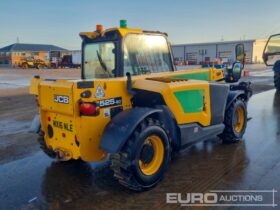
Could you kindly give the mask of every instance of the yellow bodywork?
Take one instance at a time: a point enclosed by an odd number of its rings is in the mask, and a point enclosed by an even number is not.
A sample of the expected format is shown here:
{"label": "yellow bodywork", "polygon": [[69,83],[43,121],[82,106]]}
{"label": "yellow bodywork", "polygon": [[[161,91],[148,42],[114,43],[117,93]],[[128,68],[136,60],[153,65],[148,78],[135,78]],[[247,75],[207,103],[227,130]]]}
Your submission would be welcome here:
{"label": "yellow bodywork", "polygon": [[[47,81],[40,78],[33,78],[31,82],[30,93],[38,96],[41,124],[41,128],[45,135],[46,145],[55,151],[58,150],[70,154],[70,158],[77,159],[81,158],[86,161],[97,161],[106,158],[106,153],[99,148],[100,141],[104,128],[110,122],[110,117],[106,116],[106,108],[101,108],[99,116],[81,116],[79,109],[80,101],[91,102],[118,97],[122,97],[122,106],[123,110],[132,108],[131,99],[132,96],[128,94],[126,87],[127,81],[126,77],[121,78],[99,79],[93,80],[94,84],[94,88],[79,89],[77,85],[80,80],[65,80]],[[203,73],[209,73],[210,80],[218,80],[223,78],[223,71],[210,68],[208,69],[184,70],[175,72],[159,73],[155,73],[137,76],[132,77],[133,88],[148,90],[162,94],[166,103],[175,117],[178,124],[197,122],[204,126],[209,125],[211,117],[210,106],[209,82],[200,80],[189,80],[185,79],[181,81],[171,82],[167,83],[153,80],[149,80],[146,78],[166,78],[202,72]],[[205,106],[203,112],[197,113],[184,113],[178,101],[174,95],[174,91],[187,90],[193,89],[203,89],[205,94]],[[69,96],[68,104],[57,103],[53,100],[55,95]],[[99,84],[105,93],[104,98],[93,98],[94,94]],[[81,98],[81,93],[88,89],[93,95],[89,98]],[[49,138],[47,134],[49,125],[53,126],[53,137]]]}
{"label": "yellow bodywork", "polygon": [[[148,91],[157,92],[161,94],[164,98],[164,100],[172,113],[173,113],[178,124],[184,124],[188,123],[197,122],[204,126],[209,126],[211,118],[210,107],[210,101],[209,82],[197,80],[181,81],[169,83],[164,83],[151,80],[137,80],[135,83],[134,88],[148,90]],[[204,90],[205,94],[205,101],[206,107],[202,112],[192,113],[184,113],[183,109],[174,94],[174,92],[181,91],[185,91],[188,90]]]}
{"label": "yellow bodywork", "polygon": [[80,32],[79,36],[80,35],[83,38],[93,39],[99,36],[105,36],[107,32],[114,31],[118,31],[121,35],[123,38],[126,34],[131,33],[143,33],[143,30],[139,29],[125,28],[112,28],[105,30],[102,32],[95,32],[97,31],[89,32]]}
{"label": "yellow bodywork", "polygon": [[[38,96],[39,107],[41,126],[47,146],[55,151],[60,151],[69,154],[69,158],[78,159],[80,158],[86,161],[97,161],[106,158],[106,153],[99,148],[101,138],[105,127],[110,121],[110,109],[115,107],[105,108],[100,108],[100,113],[96,116],[80,116],[80,106],[81,100],[84,102],[97,102],[101,100],[122,97],[122,109],[125,110],[132,108],[131,96],[127,90],[127,77],[118,77],[120,78],[93,79],[94,86],[87,88],[78,88],[78,83],[91,80],[44,80],[40,78],[33,78],[31,82],[30,93]],[[132,76],[132,86],[136,89],[145,90],[160,93],[163,97],[165,102],[174,116],[178,124],[183,124],[196,122],[204,126],[210,125],[211,118],[209,81],[216,81],[224,78],[223,71],[213,68],[202,68],[204,69],[186,70],[162,73],[154,73],[136,76]],[[204,92],[203,101],[203,110],[200,112],[190,113],[184,111],[174,93],[188,90],[200,90]],[[117,30],[122,37],[129,33],[144,33],[141,29],[118,28],[113,28],[100,32],[81,32],[80,35],[83,39],[94,39],[101,36],[106,36],[106,33]],[[102,89],[105,94],[104,97],[98,98],[94,97],[98,87]],[[54,100],[56,96],[68,98],[66,103],[58,103]],[[85,91],[91,91],[91,97],[85,98],[80,95]],[[48,131],[49,127],[52,127],[53,136],[49,138]]]}

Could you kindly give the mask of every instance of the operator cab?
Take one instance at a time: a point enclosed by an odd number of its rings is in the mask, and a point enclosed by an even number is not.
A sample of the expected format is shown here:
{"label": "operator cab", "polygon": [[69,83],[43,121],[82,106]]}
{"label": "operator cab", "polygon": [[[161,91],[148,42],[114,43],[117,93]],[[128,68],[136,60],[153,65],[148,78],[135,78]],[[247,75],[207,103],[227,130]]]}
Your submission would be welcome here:
{"label": "operator cab", "polygon": [[101,25],[97,25],[95,32],[83,32],[79,34],[83,40],[82,45],[82,78],[86,79],[107,78],[122,77],[128,74],[133,76],[154,73],[175,71],[172,60],[170,47],[167,38],[167,34],[159,32],[145,31],[138,29],[129,29],[125,20],[121,20],[120,24],[120,28],[114,28],[103,31],[103,27]]}
{"label": "operator cab", "polygon": [[235,47],[235,51],[236,61],[233,63],[231,68],[228,68],[226,69],[225,80],[227,83],[233,83],[238,82],[242,75],[242,71],[244,67],[245,63],[245,51],[244,44],[237,44]]}
{"label": "operator cab", "polygon": [[263,54],[263,58],[264,62],[267,66],[271,66],[274,65],[275,62],[280,59],[280,34],[277,34],[270,36],[266,44]]}

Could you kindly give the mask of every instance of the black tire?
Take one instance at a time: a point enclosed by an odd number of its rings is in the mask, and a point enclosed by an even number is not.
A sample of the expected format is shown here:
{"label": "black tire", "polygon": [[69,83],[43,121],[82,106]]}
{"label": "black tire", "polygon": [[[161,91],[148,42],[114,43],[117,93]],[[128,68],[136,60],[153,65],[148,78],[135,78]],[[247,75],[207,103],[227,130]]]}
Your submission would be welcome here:
{"label": "black tire", "polygon": [[37,66],[38,71],[39,70],[43,69],[43,65],[39,64]]}
{"label": "black tire", "polygon": [[23,63],[22,66],[23,69],[27,69],[28,68],[28,64],[27,63]]}
{"label": "black tire", "polygon": [[[155,186],[162,179],[164,174],[168,167],[171,157],[171,148],[168,135],[165,130],[163,125],[160,124],[159,121],[149,118],[141,122],[139,126],[136,128],[131,136],[120,153],[111,155],[112,165],[111,163],[111,168],[114,172],[114,176],[118,179],[119,183],[126,187],[135,191],[140,191],[147,190]],[[144,174],[143,169],[140,168],[140,161],[142,161],[143,153],[147,151],[151,153],[145,153],[144,159],[151,158],[153,159],[148,162],[141,164],[149,164],[155,160],[155,154],[157,154],[153,148],[153,152],[144,149],[151,147],[150,145],[144,147],[146,141],[155,136],[159,138],[163,146],[163,156],[161,153],[162,158],[160,162],[159,168],[155,169],[157,170],[150,175]],[[152,147],[155,146],[151,143]]]}
{"label": "black tire", "polygon": [[52,150],[48,148],[45,142],[43,133],[41,131],[38,136],[38,139],[37,139],[41,149],[46,155],[53,159],[56,158],[56,153]]}
{"label": "black tire", "polygon": [[275,70],[274,75],[274,83],[275,87],[279,93],[280,91],[280,72],[276,72]]}
{"label": "black tire", "polygon": [[[222,139],[224,143],[233,143],[239,141],[243,136],[245,132],[247,125],[247,106],[245,102],[240,98],[237,98],[226,111],[224,120],[225,128],[223,132],[220,136]],[[243,115],[243,119],[239,117],[237,112],[239,112],[240,108],[244,112],[240,115]],[[238,120],[238,122],[235,121]]]}

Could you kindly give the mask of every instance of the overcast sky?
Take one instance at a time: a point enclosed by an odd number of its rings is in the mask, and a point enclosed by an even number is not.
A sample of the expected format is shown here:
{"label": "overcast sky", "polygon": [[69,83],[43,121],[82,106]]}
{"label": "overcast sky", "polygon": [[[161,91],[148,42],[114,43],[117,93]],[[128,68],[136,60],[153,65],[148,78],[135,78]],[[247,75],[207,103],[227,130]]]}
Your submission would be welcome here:
{"label": "overcast sky", "polygon": [[54,0],[0,0],[0,48],[10,44],[15,43],[18,36],[20,43],[30,43],[53,44],[69,49],[79,49],[81,41],[78,35],[80,31],[90,31],[95,30],[95,24],[103,24],[105,28],[119,26],[119,19],[127,19],[129,27],[163,31],[168,33],[170,41],[174,44],[215,41],[221,41],[222,38],[226,41],[243,39],[264,38],[273,33],[280,33],[280,0],[230,0],[140,0],[136,1],[130,0]]}

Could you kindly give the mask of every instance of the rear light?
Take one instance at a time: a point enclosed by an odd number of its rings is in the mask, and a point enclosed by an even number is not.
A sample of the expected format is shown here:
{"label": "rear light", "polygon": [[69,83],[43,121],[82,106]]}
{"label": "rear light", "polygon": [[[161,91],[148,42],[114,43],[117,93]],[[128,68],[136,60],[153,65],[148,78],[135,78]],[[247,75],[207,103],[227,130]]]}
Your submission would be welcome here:
{"label": "rear light", "polygon": [[101,32],[103,29],[103,25],[99,24],[97,24],[96,27],[96,31]]}
{"label": "rear light", "polygon": [[80,114],[86,116],[95,116],[99,115],[99,108],[95,103],[85,102],[81,102],[80,105]]}

